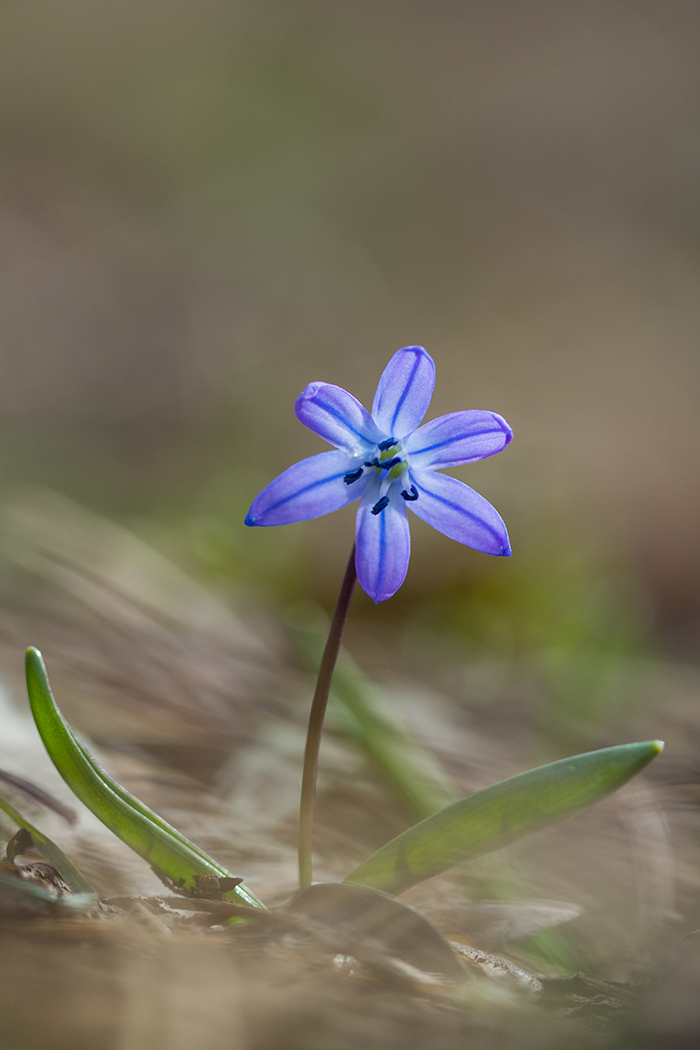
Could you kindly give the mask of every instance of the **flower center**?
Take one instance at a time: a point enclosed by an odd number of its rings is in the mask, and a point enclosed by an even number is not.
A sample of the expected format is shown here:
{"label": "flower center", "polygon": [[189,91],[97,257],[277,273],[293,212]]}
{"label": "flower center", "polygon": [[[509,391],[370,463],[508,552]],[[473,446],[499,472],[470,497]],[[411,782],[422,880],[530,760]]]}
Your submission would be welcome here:
{"label": "flower center", "polygon": [[368,467],[374,467],[375,471],[385,480],[389,479],[396,480],[408,469],[408,460],[402,458],[398,453],[402,452],[402,447],[394,438],[388,438],[377,446],[377,454],[364,465]]}
{"label": "flower center", "polygon": [[[375,447],[374,454],[360,467],[345,474],[343,480],[348,485],[352,484],[361,478],[365,469],[373,469],[379,476],[381,481],[379,498],[372,508],[372,514],[379,515],[389,504],[389,494],[394,482],[400,479],[408,470],[408,459],[401,456],[402,448],[401,444],[392,437],[384,440]],[[402,483],[400,494],[405,501],[413,501],[418,499],[418,493],[414,484],[407,490]]]}

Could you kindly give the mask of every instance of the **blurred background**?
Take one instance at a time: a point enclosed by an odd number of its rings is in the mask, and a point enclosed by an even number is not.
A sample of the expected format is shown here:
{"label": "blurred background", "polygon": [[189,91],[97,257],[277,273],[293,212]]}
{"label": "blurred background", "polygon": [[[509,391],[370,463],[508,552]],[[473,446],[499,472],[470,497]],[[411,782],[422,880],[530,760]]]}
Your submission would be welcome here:
{"label": "blurred background", "polygon": [[649,595],[659,625],[688,646],[700,633],[697,463],[700,303],[700,15],[691,0],[487,2],[332,2],[317,0],[116,0],[102,6],[83,0],[29,0],[2,4],[0,283],[2,481],[40,481],[110,515],[172,532],[181,556],[232,582],[265,587],[274,598],[310,593],[330,601],[351,540],[353,515],[276,531],[244,530],[241,518],[259,488],[289,463],[322,447],[294,418],[293,400],[310,379],[335,381],[368,403],[386,360],[402,344],[423,343],[437,360],[438,380],[431,415],[470,406],[505,414],[517,436],[508,453],[459,474],[496,504],[511,527],[514,560],[497,566],[414,523],[415,551],[407,584],[383,618],[461,581],[510,578],[538,558],[537,576],[585,540],[614,576],[633,577]]}
{"label": "blurred background", "polygon": [[[698,919],[700,619],[700,352],[700,12],[693,0],[353,0],[110,0],[4,0],[0,16],[0,641],[3,674],[22,698],[19,653],[28,642],[42,647],[66,713],[104,749],[132,788],[197,836],[212,814],[240,823],[211,847],[281,898],[291,891],[298,764],[308,693],[309,598],[331,609],[352,542],[354,510],[280,529],[246,529],[242,520],[256,492],[289,464],[326,447],[294,418],[294,399],[312,379],[337,383],[369,405],[380,373],[396,348],[422,343],[438,364],[431,416],[464,408],[490,409],[507,417],[516,438],[503,455],[453,472],[493,502],[509,525],[514,557],[496,560],[459,546],[412,518],[413,553],[407,581],[395,598],[377,608],[361,592],[354,600],[348,647],[464,791],[552,757],[635,738],[666,736],[670,746],[650,774],[660,792],[676,790],[671,835],[682,841],[683,875],[669,874],[669,839],[648,798],[576,825],[528,853],[536,892],[587,903],[598,917],[585,965],[592,969],[606,928],[611,959],[646,916],[669,918],[674,884]],[[326,751],[319,848],[334,879],[408,820],[370,792],[348,804],[348,784],[360,791],[357,755]],[[252,813],[269,827],[269,841],[244,844]],[[602,883],[609,888],[608,913],[600,914]]]}
{"label": "blurred background", "polygon": [[243,515],[259,489],[290,463],[323,447],[294,417],[293,400],[311,379],[332,380],[369,404],[381,369],[398,346],[425,344],[439,365],[432,415],[467,407],[498,410],[514,427],[515,440],[504,455],[456,472],[496,504],[510,527],[514,557],[502,562],[460,547],[415,520],[409,578],[397,597],[379,609],[358,595],[353,630],[371,659],[371,642],[400,623],[396,659],[443,663],[454,654],[515,665],[536,655],[537,675],[568,716],[582,705],[593,720],[612,697],[622,661],[654,650],[693,661],[700,633],[700,489],[697,482],[700,301],[700,15],[690,0],[395,3],[258,0],[116,0],[108,4],[30,0],[3,4],[0,181],[0,479],[7,503],[26,482],[49,487],[128,527],[226,598],[285,608],[303,596],[331,605],[352,539],[354,511],[277,530],[245,529]]}

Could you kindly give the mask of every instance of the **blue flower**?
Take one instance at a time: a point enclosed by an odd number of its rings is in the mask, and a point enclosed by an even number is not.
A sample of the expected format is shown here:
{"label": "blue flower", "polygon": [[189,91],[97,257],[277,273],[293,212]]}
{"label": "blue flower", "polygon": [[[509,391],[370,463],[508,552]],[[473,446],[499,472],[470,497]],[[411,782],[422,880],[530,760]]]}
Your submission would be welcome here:
{"label": "blue flower", "polygon": [[378,603],[391,597],[404,581],[411,553],[407,508],[443,534],[485,553],[506,556],[511,554],[506,526],[497,511],[480,495],[458,480],[436,471],[482,459],[503,450],[513,435],[505,420],[496,413],[474,410],[449,413],[419,427],[431,399],[435,380],[435,364],[423,347],[409,346],[396,352],[381,375],[370,414],[350,393],[330,383],[311,382],[296,401],[295,412],[303,423],[336,448],[298,462],[272,481],[255,499],[246,518],[246,525],[270,526],[316,518],[360,499],[356,522],[356,570],[361,587]]}

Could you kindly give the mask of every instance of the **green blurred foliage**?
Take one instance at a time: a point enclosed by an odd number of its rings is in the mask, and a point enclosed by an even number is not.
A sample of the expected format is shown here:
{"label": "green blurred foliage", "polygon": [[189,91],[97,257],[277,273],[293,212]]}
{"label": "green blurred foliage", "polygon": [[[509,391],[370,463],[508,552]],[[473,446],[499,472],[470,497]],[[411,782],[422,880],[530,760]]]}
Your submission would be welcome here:
{"label": "green blurred foliage", "polygon": [[479,704],[479,668],[482,673],[482,701],[493,702],[516,682],[533,696],[531,715],[535,728],[553,743],[572,748],[596,742],[633,701],[653,650],[653,603],[648,590],[594,534],[575,521],[563,522],[554,515],[521,534],[516,555],[476,579],[455,578],[443,582],[414,615],[404,648],[409,649],[423,633],[423,644],[435,653],[434,638],[445,658],[471,663],[476,673],[465,678],[466,693]]}
{"label": "green blurred foliage", "polygon": [[244,525],[244,519],[252,501],[251,492],[255,495],[267,482],[259,471],[240,469],[227,471],[216,477],[203,493],[192,515],[182,526],[183,534],[180,540],[188,558],[192,560],[199,570],[221,585],[238,590],[242,588],[253,589],[260,595],[265,591],[275,601],[290,600],[304,590],[304,570],[305,537],[303,528],[267,529],[264,543],[256,542],[249,528]]}

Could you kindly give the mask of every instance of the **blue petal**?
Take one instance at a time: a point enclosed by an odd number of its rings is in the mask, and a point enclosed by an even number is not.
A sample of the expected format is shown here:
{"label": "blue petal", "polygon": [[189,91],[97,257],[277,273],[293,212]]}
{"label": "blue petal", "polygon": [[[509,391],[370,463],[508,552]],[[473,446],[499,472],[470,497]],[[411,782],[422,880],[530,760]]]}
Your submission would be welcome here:
{"label": "blue petal", "polygon": [[296,401],[295,410],[300,421],[331,444],[348,451],[355,453],[377,444],[387,435],[381,433],[371,416],[358,400],[345,390],[335,385],[322,382],[315,382],[308,385]]}
{"label": "blue petal", "polygon": [[379,498],[379,478],[374,478],[368,486],[358,510],[356,526],[356,566],[358,579],[365,592],[377,603],[390,598],[399,588],[405,579],[410,555],[410,535],[405,503],[400,497],[397,487],[393,486],[389,506],[374,516],[372,510]]}
{"label": "blue petal", "polygon": [[404,448],[409,454],[412,467],[419,469],[440,469],[476,461],[502,451],[512,439],[512,430],[500,414],[485,411],[470,410],[452,413],[436,418],[418,429],[405,441]]}
{"label": "blue petal", "polygon": [[411,468],[411,480],[416,487],[419,499],[409,504],[412,511],[429,524],[449,537],[485,553],[496,555],[511,555],[511,550],[505,524],[493,506],[475,491],[456,479],[430,470],[415,470]]}
{"label": "blue petal", "polygon": [[344,483],[344,476],[359,465],[358,460],[341,451],[327,451],[296,463],[272,481],[255,499],[245,520],[246,525],[268,526],[286,524],[316,518],[353,502],[362,495],[369,479],[367,472],[352,484]]}
{"label": "blue petal", "polygon": [[380,429],[387,435],[400,440],[419,425],[429,405],[435,382],[435,366],[431,357],[422,347],[410,346],[399,350],[394,354],[381,376],[373,402],[372,415]]}

